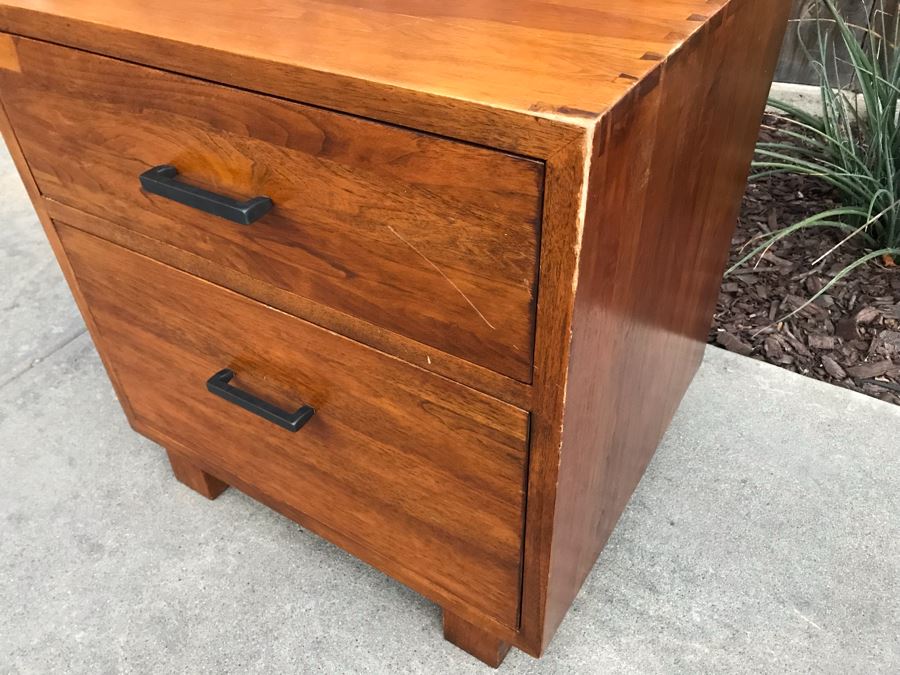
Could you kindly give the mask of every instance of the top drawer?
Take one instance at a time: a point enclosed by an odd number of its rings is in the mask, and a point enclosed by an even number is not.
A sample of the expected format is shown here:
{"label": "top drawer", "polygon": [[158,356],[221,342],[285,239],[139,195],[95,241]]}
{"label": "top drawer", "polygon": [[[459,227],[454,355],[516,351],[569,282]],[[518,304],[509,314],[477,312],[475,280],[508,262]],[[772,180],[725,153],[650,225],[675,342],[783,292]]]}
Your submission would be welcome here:
{"label": "top drawer", "polygon": [[[0,69],[3,102],[42,194],[281,289],[328,306],[521,381],[531,382],[543,174],[543,163],[426,134],[209,83],[27,39],[13,38],[15,48]],[[232,197],[270,196],[275,208],[251,226],[238,225],[140,190],[140,174],[163,163],[175,166],[183,181]]]}

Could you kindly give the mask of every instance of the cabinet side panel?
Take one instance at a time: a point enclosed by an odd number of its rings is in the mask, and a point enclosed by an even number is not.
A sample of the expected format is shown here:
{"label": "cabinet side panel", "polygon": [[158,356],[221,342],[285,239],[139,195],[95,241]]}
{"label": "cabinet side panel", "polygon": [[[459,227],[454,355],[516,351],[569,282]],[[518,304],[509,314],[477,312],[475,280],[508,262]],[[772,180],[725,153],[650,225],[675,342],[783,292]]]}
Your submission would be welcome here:
{"label": "cabinet side panel", "polygon": [[734,0],[727,10],[713,18],[707,26],[609,114],[597,136],[576,301],[544,636],[547,645],[601,551],[647,466],[699,364],[737,216],[754,145],[789,8],[787,0]]}

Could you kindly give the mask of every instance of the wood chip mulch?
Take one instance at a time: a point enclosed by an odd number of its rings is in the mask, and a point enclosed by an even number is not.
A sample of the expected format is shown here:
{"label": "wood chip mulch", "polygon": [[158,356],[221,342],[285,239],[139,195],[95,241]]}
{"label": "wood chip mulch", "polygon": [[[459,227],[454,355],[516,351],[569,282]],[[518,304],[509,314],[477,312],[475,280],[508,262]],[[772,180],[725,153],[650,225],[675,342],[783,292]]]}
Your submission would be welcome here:
{"label": "wood chip mulch", "polygon": [[[794,316],[784,319],[826,285],[833,275],[859,255],[859,249],[845,246],[814,267],[812,263],[841,240],[836,231],[809,229],[793,235],[772,247],[761,259],[750,261],[723,280],[710,342],[731,351],[765,361],[802,374],[900,405],[900,267],[888,267],[874,262],[858,269]],[[837,196],[826,186],[813,179],[797,176],[774,176],[749,184],[734,240],[730,266],[741,257],[749,240],[839,204]],[[762,135],[771,137],[774,132],[763,127]],[[767,126],[778,123],[767,117]]]}

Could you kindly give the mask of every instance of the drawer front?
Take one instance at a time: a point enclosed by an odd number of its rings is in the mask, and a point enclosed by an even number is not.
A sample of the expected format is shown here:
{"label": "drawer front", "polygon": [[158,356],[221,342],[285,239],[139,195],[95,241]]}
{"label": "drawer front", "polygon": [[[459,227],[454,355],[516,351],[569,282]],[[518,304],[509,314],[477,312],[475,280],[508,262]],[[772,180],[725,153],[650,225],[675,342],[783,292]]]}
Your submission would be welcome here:
{"label": "drawer front", "polygon": [[[60,223],[56,227],[99,332],[101,345],[140,426],[156,429],[199,455],[204,461],[359,544],[425,582],[424,593],[437,588],[513,629],[517,625],[528,418],[525,412],[244,297]],[[226,367],[236,374],[230,384],[283,409],[296,410],[304,403],[316,409],[313,418],[295,434],[207,391],[207,379]]]}
{"label": "drawer front", "polygon": [[[199,256],[271,286],[330,307],[523,382],[531,382],[543,174],[543,163],[400,128],[213,84],[44,43],[15,38],[16,68],[0,69],[0,94],[42,194]],[[141,190],[139,175],[159,165],[174,165],[182,181],[238,200],[268,195],[275,207],[252,225],[240,225]]]}

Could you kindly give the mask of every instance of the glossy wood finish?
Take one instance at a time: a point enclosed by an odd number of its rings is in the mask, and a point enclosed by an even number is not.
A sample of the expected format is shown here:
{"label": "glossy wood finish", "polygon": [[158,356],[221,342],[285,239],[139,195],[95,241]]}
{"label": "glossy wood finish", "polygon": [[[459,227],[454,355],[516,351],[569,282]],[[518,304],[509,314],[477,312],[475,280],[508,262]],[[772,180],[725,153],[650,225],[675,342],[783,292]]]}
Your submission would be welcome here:
{"label": "glossy wood finish", "polygon": [[52,200],[44,199],[42,204],[50,217],[65,222],[85,231],[233,290],[368,345],[430,371],[437,373],[524,409],[531,407],[532,387],[472,363],[386,330],[377,328],[370,323],[285,291],[280,291],[249,276],[211,263],[206,259],[165,244],[103,219],[86,213]]}
{"label": "glossy wood finish", "polygon": [[490,633],[468,622],[445,609],[443,615],[443,632],[445,639],[471,654],[489,666],[496,668],[500,666],[510,648],[509,643],[499,639]]}
{"label": "glossy wood finish", "polygon": [[[273,287],[316,302],[521,381],[530,382],[543,167],[541,163],[364,120],[221,87],[29,40],[15,41],[20,71],[0,70],[0,85],[30,168],[43,195],[101,217]],[[241,226],[142,191],[137,178],[147,169],[164,163],[176,166],[181,179],[221,194],[243,197],[267,195],[275,202],[273,211],[251,226]]]}
{"label": "glossy wood finish", "polygon": [[727,0],[477,0],[450,3],[421,0],[264,0],[252,3],[223,3],[218,0],[157,0],[151,4],[138,0],[5,0],[0,7],[0,29],[52,41],[251,89],[261,88],[278,95],[519,151],[530,146],[535,154],[546,155],[566,137],[565,125],[579,125],[604,113],[723,6]]}
{"label": "glossy wood finish", "polygon": [[[183,434],[184,416],[156,401],[161,414],[154,421],[132,413],[134,427],[190,461],[195,468],[251,495],[427,595],[443,606],[446,638],[495,666],[510,644],[538,657],[544,651],[616,522],[686,388],[700,357],[763,104],[789,7],[789,0],[553,0],[438,3],[424,0],[259,2],[261,21],[251,25],[236,3],[216,3],[219,21],[188,28],[175,19],[210,9],[205,2],[103,5],[92,0],[0,1],[0,26],[10,31],[262,93],[350,113],[533,159],[544,169],[533,371],[522,381],[273,286],[122,225],[114,214],[89,213],[46,196],[38,201],[46,224],[50,215],[79,229],[62,228],[66,240],[97,242],[85,231],[183,270],[146,262],[170,281],[139,300],[174,324],[197,308],[174,288],[203,288],[203,294],[226,297],[227,314],[272,317],[320,335],[326,351],[353,340],[352,351],[397,368],[388,391],[431,383],[424,392],[456,391],[464,419],[482,421],[486,410],[506,411],[505,439],[490,453],[469,444],[470,454],[448,461],[476,481],[492,481],[483,472],[519,477],[518,494],[504,478],[500,493],[505,512],[490,542],[504,542],[486,564],[489,576],[468,575],[477,590],[454,588],[432,574],[473,549],[462,533],[452,543],[417,532],[403,555],[357,535],[353,519],[333,518],[322,494],[309,501],[279,490],[272,477],[242,470],[258,443],[230,453],[228,466],[204,449],[203,434]],[[93,333],[102,353],[127,370],[113,373],[130,392],[142,366],[119,345],[164,339],[140,334],[140,321],[111,318],[113,283],[100,271],[81,284],[104,317]],[[289,404],[308,383],[293,371],[300,356],[254,360],[266,373],[250,382],[255,389]],[[200,378],[197,366],[221,336],[193,342],[182,328],[166,349],[188,336],[177,369]],[[424,454],[428,468],[443,440],[431,437],[419,444],[410,430],[408,441],[391,436],[385,444],[398,454]],[[255,349],[281,355],[294,339],[294,330],[264,333]],[[93,242],[74,267],[133,253]],[[14,80],[26,64],[15,49],[0,49],[2,81]],[[277,38],[286,26],[303,36],[302,16],[316,26],[309,44]],[[482,494],[458,513],[497,518]],[[358,48],[333,51],[320,41],[339,33]],[[392,536],[410,525],[391,513],[379,527]],[[335,335],[245,299],[253,298],[334,331]],[[383,480],[408,480],[420,469],[395,466]],[[348,394],[347,405],[364,410],[386,403]],[[441,505],[452,499],[435,483],[431,498]],[[125,402],[138,411],[147,407],[145,393]],[[521,553],[514,582],[510,541]],[[518,540],[513,536],[513,511],[519,515]],[[245,298],[190,276],[228,287]]]}
{"label": "glossy wood finish", "polygon": [[541,280],[539,296],[534,378],[525,544],[520,631],[512,643],[534,656],[540,656],[546,644],[543,628],[549,578],[549,571],[562,427],[574,304],[574,290],[578,261],[585,192],[585,176],[590,158],[592,135],[560,149],[547,163],[548,177],[545,189],[545,213]]}
{"label": "glossy wood finish", "polygon": [[[512,627],[516,625],[520,569],[527,414],[318,328],[61,224],[57,228],[117,375],[139,421],[162,430],[191,450],[188,459],[198,455],[318,520],[382,554],[401,556],[396,562],[432,579],[432,583],[456,594],[461,601]],[[206,379],[224,367],[236,371],[235,384],[290,411],[302,402],[317,409],[313,421],[294,434],[208,393]]]}
{"label": "glossy wood finish", "polygon": [[669,60],[655,78],[642,82],[597,129],[590,175],[590,187],[576,296],[552,539],[548,595],[542,622],[545,644],[560,623],[607,540],[653,454],[701,360],[764,105],[789,7],[781,0],[733,1],[725,12],[707,24],[678,58]]}
{"label": "glossy wood finish", "polygon": [[167,455],[174,475],[179,481],[208,499],[213,500],[228,488],[227,484],[199,468],[183,455],[177,451],[167,449]]}

